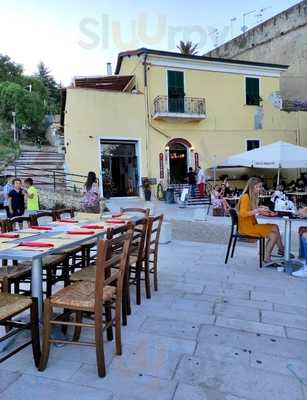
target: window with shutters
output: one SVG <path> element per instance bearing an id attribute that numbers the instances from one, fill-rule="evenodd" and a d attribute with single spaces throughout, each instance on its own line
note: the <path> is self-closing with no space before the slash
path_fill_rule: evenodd
<path id="1" fill-rule="evenodd" d="M 246 103 L 246 105 L 254 105 L 259 106 L 262 100 L 260 96 L 260 90 L 259 79 L 257 78 L 246 77 L 245 80 Z"/>

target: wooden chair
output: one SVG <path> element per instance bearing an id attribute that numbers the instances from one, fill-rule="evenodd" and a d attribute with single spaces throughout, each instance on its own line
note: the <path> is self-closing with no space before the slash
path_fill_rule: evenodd
<path id="1" fill-rule="evenodd" d="M 44 217 L 44 223 L 46 223 L 46 217 L 50 219 L 47 222 L 54 222 L 56 220 L 56 216 L 54 212 L 55 211 L 38 211 L 37 213 L 33 214 L 30 216 L 31 220 L 31 225 L 34 226 L 39 226 L 42 218 L 43 219 Z"/>
<path id="2" fill-rule="evenodd" d="M 113 255 L 118 253 L 122 251 L 122 242 L 121 237 L 129 230 L 133 230 L 134 233 L 135 226 L 131 223 L 130 223 L 114 228 L 108 230 L 106 235 L 107 239 L 111 241 L 112 245 L 110 250 Z M 124 326 L 127 325 L 127 314 L 131 314 L 130 295 L 128 281 L 129 267 L 125 269 L 124 286 L 123 293 L 122 316 L 122 322 Z M 71 282 L 88 281 L 95 282 L 96 278 L 96 264 L 88 266 L 72 274 L 69 278 Z M 131 247 L 129 253 L 129 260 L 131 255 Z M 106 270 L 106 274 L 110 273 Z"/>
<path id="3" fill-rule="evenodd" d="M 145 281 L 145 292 L 147 298 L 151 298 L 150 274 L 154 274 L 154 288 L 156 292 L 158 289 L 158 276 L 157 272 L 158 262 L 158 253 L 160 233 L 163 220 L 163 215 L 148 218 L 145 231 L 144 242 L 145 245 L 138 255 L 137 259 L 133 259 L 130 267 L 133 276 L 134 271 L 134 277 L 130 278 L 130 284 L 136 284 L 136 303 L 141 305 L 141 281 Z"/>
<path id="4" fill-rule="evenodd" d="M 96 347 L 96 355 L 98 374 L 100 377 L 104 377 L 106 373 L 104 354 L 103 336 L 103 332 L 115 328 L 116 354 L 122 355 L 121 334 L 121 312 L 123 285 L 125 270 L 127 263 L 132 236 L 132 231 L 128 231 L 119 238 L 116 238 L 117 243 L 122 242 L 123 249 L 121 253 L 108 258 L 109 252 L 115 242 L 108 240 L 101 240 L 98 245 L 98 252 L 96 268 L 96 277 L 95 282 L 87 281 L 77 282 L 61 290 L 53 296 L 45 301 L 44 316 L 44 327 L 43 350 L 39 370 L 42 371 L 46 368 L 49 356 L 50 343 L 72 343 L 82 345 L 87 345 Z M 51 326 L 58 325 L 75 326 L 75 331 L 72 341 L 56 339 L 51 339 Z M 52 319 L 52 311 L 53 307 L 66 309 L 76 314 L 75 321 L 62 321 L 58 319 Z M 89 327 L 95 329 L 95 342 L 79 341 L 82 327 Z M 83 313 L 89 313 L 94 315 L 94 323 L 82 323 Z M 119 267 L 105 279 L 105 272 L 119 265 Z M 112 316 L 113 307 L 116 311 Z"/>
<path id="5" fill-rule="evenodd" d="M 67 267 L 68 260 L 66 254 L 62 255 L 50 255 L 43 257 L 43 280 L 46 284 L 46 296 L 50 298 L 52 291 L 52 287 L 57 281 L 55 276 L 58 266 Z M 10 283 L 13 279 L 18 281 L 15 283 L 15 293 L 20 293 L 20 283 L 31 283 L 31 272 L 32 264 L 28 262 L 24 262 L 22 263 L 17 263 L 12 267 L 7 267 L 7 272 L 3 271 L 3 274 L 10 275 L 10 278 L 6 277 L 3 287 L 9 287 Z M 40 218 L 53 215 L 43 211 L 41 215 L 33 215 L 29 217 L 17 217 L 9 219 L 7 222 L 6 228 L 8 232 L 16 231 L 16 228 L 20 227 L 20 223 L 26 223 L 28 227 L 34 226 L 38 226 L 39 217 Z M 29 293 L 30 289 L 24 291 L 25 293 Z"/>
<path id="6" fill-rule="evenodd" d="M 54 216 L 56 220 L 58 220 L 68 215 L 70 218 L 74 218 L 75 214 L 75 212 L 74 208 L 63 208 L 61 209 L 53 210 Z"/>
<path id="7" fill-rule="evenodd" d="M 15 260 L 11 260 L 13 265 L 8 265 L 8 260 L 2 260 L 2 266 L 0 269 L 0 278 L 1 288 L 2 292 L 7 293 L 11 293 L 12 289 L 12 286 L 14 286 L 14 293 L 19 295 L 20 291 L 20 284 L 26 282 L 30 282 L 31 272 L 31 265 L 26 263 L 19 263 Z M 30 217 L 20 216 L 22 217 L 15 217 L 1 221 L 1 232 L 6 233 L 10 232 L 17 228 L 17 230 L 26 225 L 26 227 L 30 227 L 31 223 Z"/>
<path id="8" fill-rule="evenodd" d="M 38 312 L 37 299 L 35 298 L 29 298 L 24 296 L 5 293 L 0 293 L 0 326 L 4 326 L 6 330 L 6 334 L 0 338 L 0 343 L 17 334 L 21 331 L 27 329 L 31 330 L 31 339 L 16 347 L 8 353 L 0 357 L 0 363 L 3 362 L 28 346 L 32 345 L 33 356 L 36 367 L 40 366 L 39 365 L 41 354 L 39 332 Z M 30 321 L 26 323 L 13 320 L 14 317 L 26 311 L 26 310 L 30 310 Z"/>
<path id="9" fill-rule="evenodd" d="M 229 257 L 231 251 L 231 258 L 233 258 L 236 245 L 237 241 L 238 238 L 251 239 L 256 239 L 259 243 L 259 267 L 262 268 L 265 252 L 265 239 L 264 237 L 243 235 L 239 233 L 238 221 L 238 217 L 236 209 L 233 208 L 229 210 L 229 211 L 231 218 L 231 229 L 225 260 L 225 264 L 227 264 Z"/>
<path id="10" fill-rule="evenodd" d="M 150 214 L 150 209 L 148 208 L 122 208 L 119 210 L 123 213 L 128 213 L 126 212 L 134 213 L 132 212 L 144 214 L 145 217 L 148 217 Z"/>
<path id="11" fill-rule="evenodd" d="M 146 274 L 148 269 L 150 274 L 153 274 L 154 280 L 154 290 L 157 291 L 158 289 L 158 255 L 160 235 L 164 216 L 162 213 L 161 215 L 154 217 L 149 217 L 146 241 L 145 251 L 145 284 L 146 282 Z M 146 290 L 149 295 L 150 299 L 150 281 L 148 285 L 148 279 L 147 284 L 148 288 Z"/>

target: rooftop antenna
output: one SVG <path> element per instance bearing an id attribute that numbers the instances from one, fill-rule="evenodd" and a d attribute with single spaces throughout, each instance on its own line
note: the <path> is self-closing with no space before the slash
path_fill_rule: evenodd
<path id="1" fill-rule="evenodd" d="M 272 7 L 270 6 L 271 7 L 262 8 L 260 9 L 258 14 L 256 14 L 257 22 L 259 24 L 263 22 L 263 19 L 265 11 L 266 11 Z"/>
<path id="2" fill-rule="evenodd" d="M 258 10 L 253 10 L 245 13 L 243 13 L 242 17 L 243 15 L 243 25 L 241 29 L 241 30 L 244 34 L 248 29 L 248 26 L 246 24 L 246 18 L 247 16 L 252 14 L 256 12 Z"/>
<path id="3" fill-rule="evenodd" d="M 230 20 L 230 34 L 232 39 L 234 35 L 233 28 L 234 24 L 237 20 L 237 19 L 236 17 L 232 17 Z"/>

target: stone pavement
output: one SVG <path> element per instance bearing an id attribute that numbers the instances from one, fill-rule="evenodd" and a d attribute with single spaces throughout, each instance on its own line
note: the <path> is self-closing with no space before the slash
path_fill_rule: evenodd
<path id="1" fill-rule="evenodd" d="M 307 309 L 306 294 L 307 280 L 299 280 L 270 269 L 259 270 L 255 246 L 239 246 L 234 259 L 226 267 L 223 262 L 226 245 L 177 241 L 160 247 L 159 277 L 160 287 L 150 300 L 143 299 L 141 306 L 134 306 L 127 327 L 122 327 L 123 343 L 123 353 L 121 357 L 114 355 L 114 342 L 106 342 L 107 377 L 103 379 L 97 377 L 94 350 L 90 348 L 69 346 L 52 347 L 50 360 L 46 371 L 41 373 L 34 368 L 30 349 L 25 350 L 0 366 L 0 400 L 34 400 L 44 398 L 50 400 L 68 399 L 110 400 L 307 400 Z M 85 329 L 82 335 L 87 338 L 93 333 Z"/>

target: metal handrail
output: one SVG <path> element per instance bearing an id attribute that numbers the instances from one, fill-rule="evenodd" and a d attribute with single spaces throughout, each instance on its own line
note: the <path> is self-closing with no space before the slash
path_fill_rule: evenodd
<path id="1" fill-rule="evenodd" d="M 63 186 L 68 191 L 77 191 L 79 187 L 84 185 L 87 178 L 87 176 L 78 174 L 66 173 L 58 170 L 33 167 L 29 167 L 29 165 L 23 164 L 15 164 L 13 165 L 14 169 L 14 173 L 15 177 L 19 176 L 26 177 L 30 177 L 34 178 L 36 184 L 40 186 L 53 186 L 53 190 L 55 191 L 59 188 L 63 190 Z M 40 173 L 38 176 L 30 172 L 39 171 Z M 48 182 L 39 178 L 47 179 L 51 180 Z M 76 178 L 83 178 L 79 179 Z"/>

